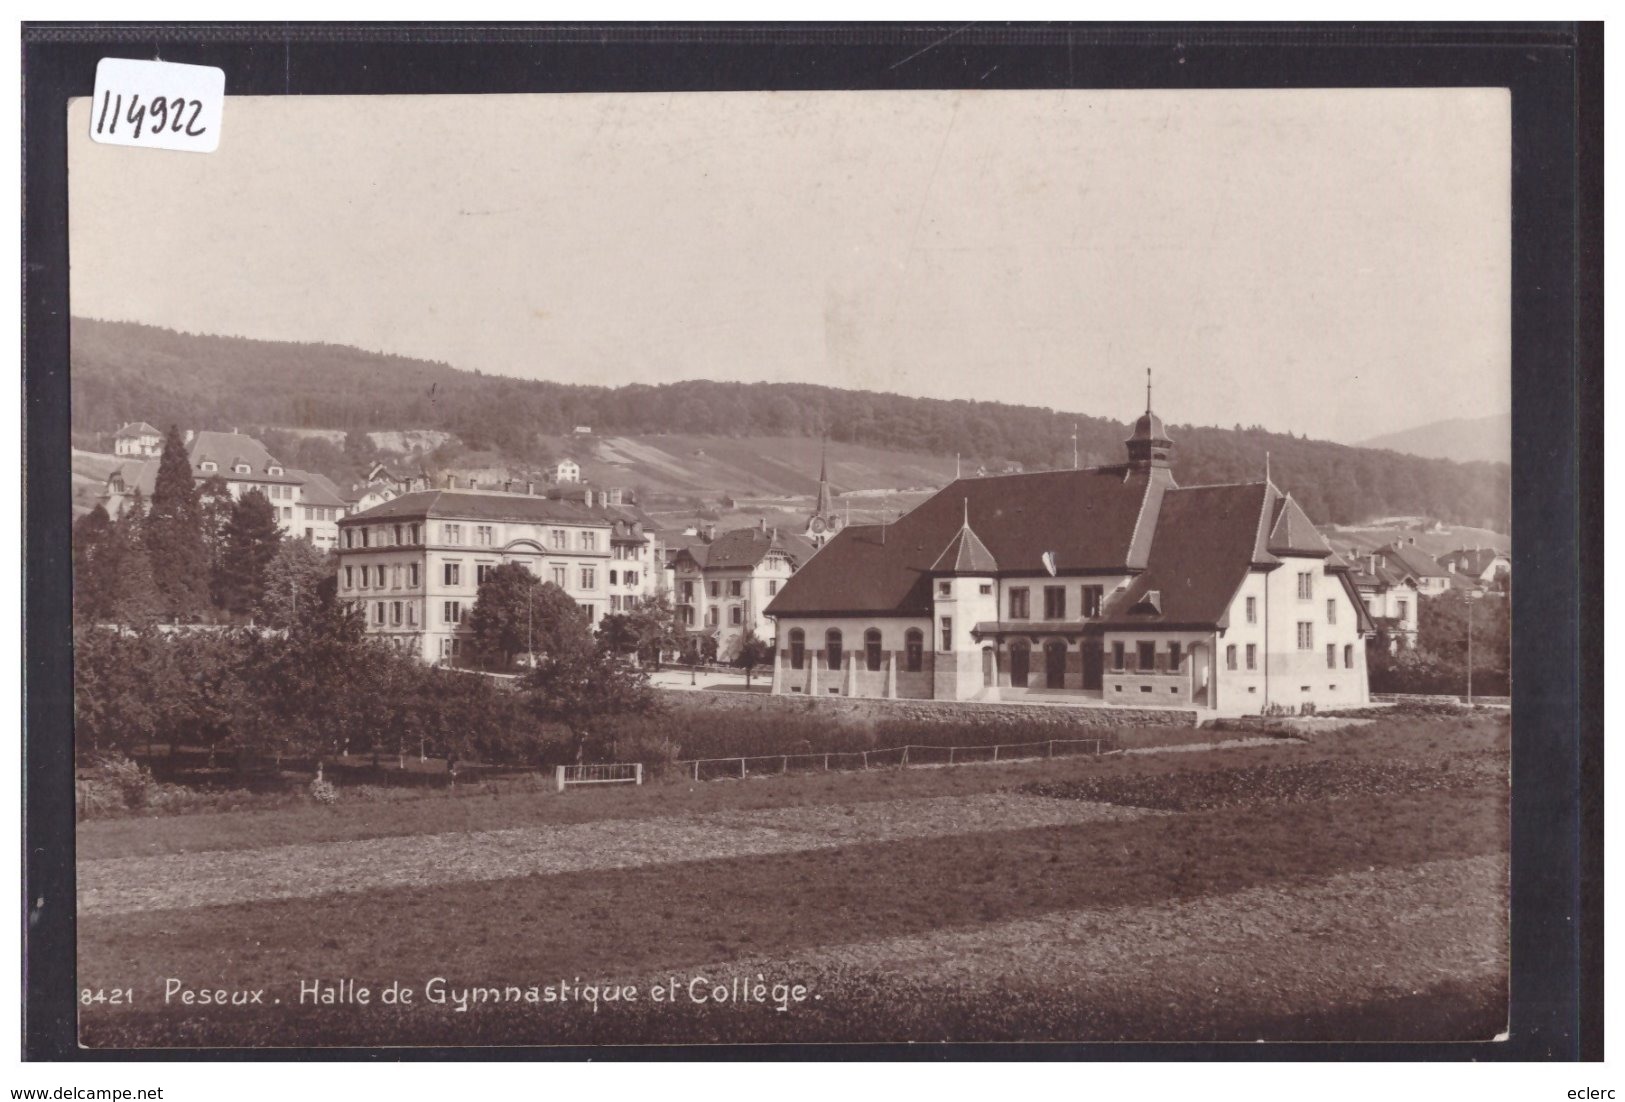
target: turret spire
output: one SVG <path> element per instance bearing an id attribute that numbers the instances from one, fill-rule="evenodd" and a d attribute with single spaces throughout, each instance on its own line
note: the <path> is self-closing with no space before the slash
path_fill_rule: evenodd
<path id="1" fill-rule="evenodd" d="M 1152 369 L 1147 366 L 1146 373 L 1146 388 L 1147 392 L 1146 401 L 1146 412 L 1150 413 L 1152 409 Z"/>

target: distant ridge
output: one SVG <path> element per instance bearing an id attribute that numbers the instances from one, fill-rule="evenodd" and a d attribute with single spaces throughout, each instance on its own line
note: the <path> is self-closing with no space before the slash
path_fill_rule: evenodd
<path id="1" fill-rule="evenodd" d="M 619 438 L 628 486 L 641 476 L 642 452 L 662 436 L 818 440 L 827 434 L 835 453 L 850 445 L 963 461 L 963 470 L 1051 469 L 1122 462 L 1131 410 L 1101 410 L 1099 416 L 991 401 L 951 401 L 798 383 L 741 383 L 688 380 L 606 387 L 487 375 L 433 362 L 340 346 L 186 334 L 140 324 L 73 319 L 71 334 L 72 421 L 79 448 L 108 450 L 94 438 L 131 419 L 190 428 L 274 427 L 342 431 L 358 441 L 368 433 L 434 430 L 454 435 L 464 452 L 489 457 L 492 465 L 544 466 L 549 459 L 577 449 L 575 428 L 591 429 L 581 441 Z M 1372 516 L 1417 515 L 1504 531 L 1510 510 L 1509 469 L 1504 465 L 1423 459 L 1249 427 L 1170 425 L 1175 475 L 1185 485 L 1258 480 L 1270 455 L 1273 477 L 1317 523 L 1357 523 Z M 717 451 L 714 474 L 722 485 L 746 486 L 765 457 L 745 458 L 750 448 L 711 449 L 696 439 L 682 442 L 684 467 L 697 467 L 701 451 Z M 913 480 L 921 475 L 886 461 L 892 475 Z M 875 489 L 858 481 L 841 489 Z"/>
<path id="2" fill-rule="evenodd" d="M 1391 450 L 1422 457 L 1467 462 L 1477 461 L 1509 463 L 1511 456 L 1511 414 L 1498 414 L 1485 417 L 1448 419 L 1362 441 L 1358 446 Z"/>

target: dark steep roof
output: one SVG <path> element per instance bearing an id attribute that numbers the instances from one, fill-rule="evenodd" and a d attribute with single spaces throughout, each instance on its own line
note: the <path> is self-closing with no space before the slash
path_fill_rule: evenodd
<path id="1" fill-rule="evenodd" d="M 1329 557 L 1334 554 L 1331 546 L 1289 494 L 1275 501 L 1274 518 L 1267 546 L 1271 553 L 1279 555 L 1302 555 Z"/>
<path id="2" fill-rule="evenodd" d="M 961 527 L 931 566 L 931 573 L 964 574 L 990 574 L 998 571 L 997 563 L 992 554 L 970 526 L 967 507 L 967 515 Z"/>
<path id="3" fill-rule="evenodd" d="M 1449 572 L 1443 568 L 1432 558 L 1413 545 L 1401 545 L 1396 543 L 1387 545 L 1379 549 L 1376 554 L 1388 560 L 1390 564 L 1421 578 L 1446 576 Z"/>
<path id="4" fill-rule="evenodd" d="M 1165 472 L 1130 473 L 1123 467 L 1101 467 L 958 480 L 889 525 L 851 525 L 841 531 L 783 587 L 765 611 L 771 615 L 808 615 L 818 613 L 871 613 L 879 615 L 929 615 L 931 607 L 929 573 L 962 527 L 967 512 L 975 518 L 980 541 L 1003 573 L 1043 574 L 1042 555 L 1054 551 L 1058 572 L 1130 570 L 1145 566 L 1160 502 L 1172 483 Z"/>
<path id="5" fill-rule="evenodd" d="M 706 569 L 721 568 L 752 568 L 774 551 L 785 554 L 798 565 L 807 562 L 815 549 L 810 542 L 795 534 L 782 532 L 774 528 L 751 527 L 733 530 L 721 534 L 709 544 L 689 547 L 689 551 Z"/>
<path id="6" fill-rule="evenodd" d="M 1163 496 L 1147 569 L 1106 602 L 1101 621 L 1113 625 L 1156 626 L 1224 626 L 1229 604 L 1252 567 L 1277 561 L 1261 544 L 1264 525 L 1278 499 L 1266 482 L 1170 489 Z M 1151 593 L 1158 594 L 1155 601 L 1146 600 Z"/>

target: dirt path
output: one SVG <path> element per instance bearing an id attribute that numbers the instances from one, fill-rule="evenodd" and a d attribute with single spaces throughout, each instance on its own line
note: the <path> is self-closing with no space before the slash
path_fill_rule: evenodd
<path id="1" fill-rule="evenodd" d="M 431 885 L 793 852 L 931 836 L 936 837 L 1133 818 L 1155 813 L 1141 809 L 1000 793 L 717 813 L 697 816 L 605 821 L 565 826 L 434 834 L 327 843 L 85 861 L 79 865 L 79 912 L 87 915 L 208 906 L 257 900 L 299 898 L 382 888 Z"/>

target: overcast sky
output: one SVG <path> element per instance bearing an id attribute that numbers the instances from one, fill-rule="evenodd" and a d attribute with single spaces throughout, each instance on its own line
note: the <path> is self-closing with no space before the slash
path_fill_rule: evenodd
<path id="1" fill-rule="evenodd" d="M 197 155 L 92 144 L 87 100 L 69 111 L 73 313 L 212 333 L 354 344 L 498 373 L 602 385 L 692 378 L 786 381 L 1035 404 L 1126 420 L 1139 412 L 1145 367 L 1156 370 L 1158 411 L 1173 423 L 1254 424 L 1349 442 L 1439 419 L 1500 413 L 1510 409 L 1510 106 L 1504 90 L 1223 92 L 892 92 L 639 95 L 228 98 L 218 153 Z"/>

